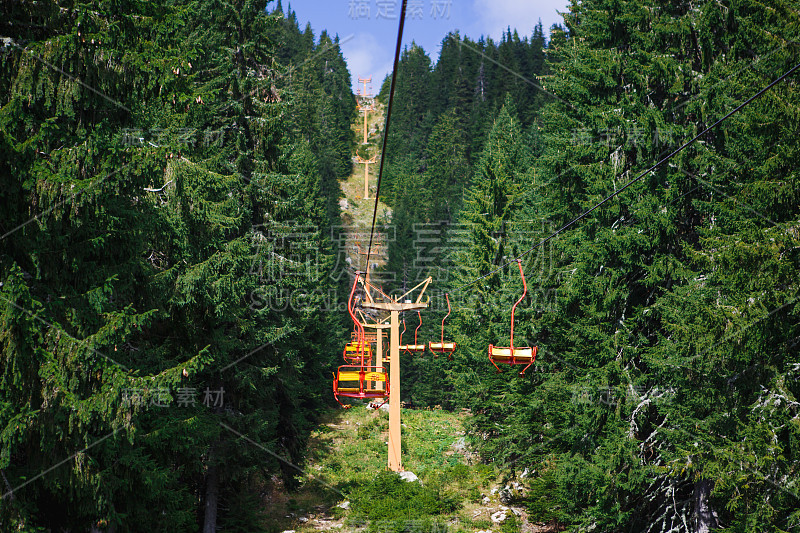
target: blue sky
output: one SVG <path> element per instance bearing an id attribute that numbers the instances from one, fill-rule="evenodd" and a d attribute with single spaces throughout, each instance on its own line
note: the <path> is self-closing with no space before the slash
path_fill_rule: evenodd
<path id="1" fill-rule="evenodd" d="M 409 0 L 404 31 L 404 44 L 410 44 L 412 40 L 425 49 L 435 63 L 441 42 L 449 31 L 459 30 L 461 34 L 476 39 L 481 35 L 490 36 L 496 40 L 507 27 L 516 28 L 521 36 L 530 35 L 536 23 L 541 20 L 547 37 L 549 26 L 562 21 L 558 13 L 567 11 L 568 0 Z M 342 49 L 354 83 L 359 76 L 365 77 L 372 76 L 373 93 L 378 92 L 383 77 L 391 71 L 399 18 L 400 0 L 294 0 L 290 5 L 297 14 L 302 29 L 310 21 L 316 38 L 324 28 L 332 35 L 339 34 Z M 289 4 L 288 0 L 283 0 L 284 10 Z"/>

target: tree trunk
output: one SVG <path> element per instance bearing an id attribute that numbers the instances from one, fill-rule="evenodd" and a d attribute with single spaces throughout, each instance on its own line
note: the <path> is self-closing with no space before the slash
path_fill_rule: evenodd
<path id="1" fill-rule="evenodd" d="M 218 504 L 219 482 L 219 473 L 218 466 L 212 464 L 209 466 L 206 478 L 205 511 L 203 533 L 216 533 L 216 527 Z M 211 462 L 214 458 L 212 452 L 209 456 Z"/>
<path id="2" fill-rule="evenodd" d="M 712 482 L 704 479 L 696 482 L 694 489 L 694 505 L 695 511 L 696 533 L 709 533 L 712 528 L 717 528 L 718 524 L 715 512 L 709 502 L 710 493 L 713 486 Z"/>

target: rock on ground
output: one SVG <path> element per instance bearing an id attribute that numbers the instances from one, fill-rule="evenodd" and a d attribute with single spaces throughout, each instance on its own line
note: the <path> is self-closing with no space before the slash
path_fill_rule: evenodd
<path id="1" fill-rule="evenodd" d="M 409 471 L 405 471 L 400 473 L 400 478 L 407 482 L 411 482 L 418 481 L 418 476 L 416 476 L 413 472 Z"/>

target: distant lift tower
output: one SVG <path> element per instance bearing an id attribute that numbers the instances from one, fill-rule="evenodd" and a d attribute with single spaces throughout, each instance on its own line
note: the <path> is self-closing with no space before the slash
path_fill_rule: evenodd
<path id="1" fill-rule="evenodd" d="M 369 104 L 367 99 L 371 98 L 373 96 L 367 92 L 367 83 L 371 83 L 371 77 L 367 78 L 358 77 L 358 82 L 363 84 L 363 91 L 359 90 L 358 92 L 361 97 L 363 103 L 359 105 L 359 108 L 364 110 L 364 133 L 363 144 L 367 144 L 368 140 L 368 112 L 374 108 Z"/>
<path id="2" fill-rule="evenodd" d="M 356 162 L 365 164 L 364 171 L 364 194 L 363 199 L 368 200 L 369 198 L 369 165 L 376 162 L 377 158 L 377 154 L 368 160 L 363 159 L 358 155 L 356 155 Z"/>
<path id="3" fill-rule="evenodd" d="M 372 82 L 371 76 L 368 78 L 358 78 L 358 82 L 363 85 L 363 90 L 359 89 L 358 93 L 362 98 L 361 102 L 358 107 L 364 111 L 364 131 L 363 144 L 368 144 L 368 113 L 374 108 L 367 100 L 373 96 L 367 91 L 367 84 Z M 369 164 L 376 162 L 377 155 L 367 160 L 364 159 L 357 155 L 356 158 L 357 162 L 365 164 L 364 179 L 364 192 L 363 199 L 369 200 Z"/>

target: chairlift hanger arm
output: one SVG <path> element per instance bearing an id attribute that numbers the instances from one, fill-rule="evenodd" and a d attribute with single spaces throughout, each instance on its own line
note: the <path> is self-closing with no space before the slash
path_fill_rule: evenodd
<path id="1" fill-rule="evenodd" d="M 514 351 L 514 316 L 516 308 L 520 302 L 524 299 L 527 293 L 527 286 L 526 281 L 522 267 L 522 260 L 517 258 L 517 261 L 522 281 L 524 289 L 522 296 L 516 302 L 512 308 L 511 313 L 510 343 L 510 347 L 513 354 Z"/>
<path id="2" fill-rule="evenodd" d="M 356 347 L 358 359 L 359 357 L 363 363 L 363 359 L 367 356 L 366 352 L 370 349 L 366 347 L 365 338 L 365 332 L 363 324 L 359 322 L 354 312 L 354 307 L 353 300 L 358 281 L 362 273 L 361 271 L 356 271 L 351 293 L 348 302 L 348 311 L 355 324 L 358 337 Z M 352 347 L 352 343 L 346 347 L 343 355 L 346 361 L 348 360 L 348 346 Z"/>
<path id="3" fill-rule="evenodd" d="M 442 321 L 441 330 L 441 343 L 444 344 L 444 323 L 451 313 L 451 308 L 449 299 L 449 295 L 445 292 L 446 299 L 448 306 L 448 312 L 445 316 Z"/>
<path id="4" fill-rule="evenodd" d="M 361 272 L 357 270 L 356 275 L 350 295 L 348 301 L 348 312 L 356 325 L 357 330 L 359 331 L 359 335 L 363 338 L 363 326 L 359 322 L 356 317 L 354 313 L 354 306 L 353 301 L 356 287 L 361 274 Z"/>

